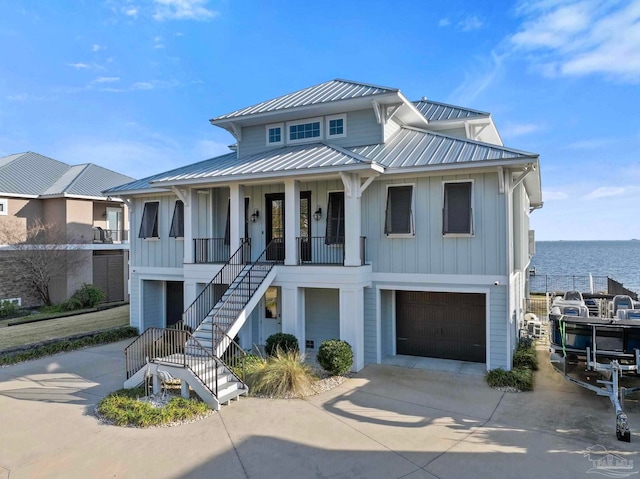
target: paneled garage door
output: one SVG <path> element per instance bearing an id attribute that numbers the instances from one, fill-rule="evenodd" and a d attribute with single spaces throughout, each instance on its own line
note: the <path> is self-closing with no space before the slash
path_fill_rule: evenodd
<path id="1" fill-rule="evenodd" d="M 470 293 L 452 293 L 409 291 L 396 291 L 396 330 L 397 354 L 443 358 L 479 362 L 486 362 L 486 294 Z"/>

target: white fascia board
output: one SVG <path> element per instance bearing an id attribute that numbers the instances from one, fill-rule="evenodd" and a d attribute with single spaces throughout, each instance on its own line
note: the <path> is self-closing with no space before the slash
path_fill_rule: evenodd
<path id="1" fill-rule="evenodd" d="M 389 175 L 398 174 L 413 174 L 418 173 L 427 174 L 431 172 L 437 172 L 461 170 L 478 169 L 494 169 L 499 166 L 523 166 L 529 164 L 535 164 L 537 161 L 537 157 L 526 157 L 507 160 L 502 159 L 496 160 L 487 160 L 458 163 L 454 163 L 438 165 L 422 166 L 403 168 L 393 168 L 387 167 L 384 172 Z"/>
<path id="2" fill-rule="evenodd" d="M 433 285 L 444 288 L 443 290 L 447 290 L 447 285 L 466 285 L 473 288 L 490 286 L 494 288 L 496 280 L 501 285 L 505 285 L 508 279 L 507 275 L 476 275 L 454 274 L 419 274 L 377 272 L 371 274 L 371 280 L 379 287 L 383 289 L 382 284 L 395 286 L 395 289 L 401 289 L 398 285 L 405 285 L 414 283 L 420 287 L 428 287 L 433 290 Z"/>
<path id="3" fill-rule="evenodd" d="M 26 194 L 16 193 L 0 192 L 0 197 L 17 198 L 37 199 L 40 195 L 36 195 Z"/>
<path id="4" fill-rule="evenodd" d="M 414 104 L 410 101 L 400 92 L 398 92 L 398 95 L 403 102 L 407 107 L 425 126 L 429 126 L 429 122 L 426 118 L 417 108 Z"/>
<path id="5" fill-rule="evenodd" d="M 119 192 L 117 194 L 122 197 L 137 197 L 143 195 L 152 195 L 156 196 L 161 195 L 170 195 L 168 194 L 174 195 L 174 193 L 170 190 L 159 187 L 155 188 L 156 187 L 147 188 L 136 190 L 131 190 Z"/>

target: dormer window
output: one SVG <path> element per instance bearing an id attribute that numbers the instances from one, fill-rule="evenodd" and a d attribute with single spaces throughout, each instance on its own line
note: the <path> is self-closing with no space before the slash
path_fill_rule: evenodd
<path id="1" fill-rule="evenodd" d="M 292 143 L 313 140 L 322 138 L 322 123 L 321 119 L 311 119 L 293 123 L 288 123 L 288 141 Z"/>
<path id="2" fill-rule="evenodd" d="M 267 125 L 266 130 L 266 137 L 267 145 L 283 145 L 283 124 L 273 124 L 271 125 Z"/>
<path id="3" fill-rule="evenodd" d="M 342 137 L 346 136 L 346 115 L 337 115 L 335 116 L 331 116 L 326 118 L 328 137 L 333 138 Z"/>

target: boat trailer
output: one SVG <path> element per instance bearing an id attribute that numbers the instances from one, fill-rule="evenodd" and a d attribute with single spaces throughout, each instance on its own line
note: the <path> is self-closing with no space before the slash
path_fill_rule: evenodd
<path id="1" fill-rule="evenodd" d="M 640 387 L 625 387 L 620 384 L 623 377 L 639 374 L 640 350 L 635 348 L 631 355 L 624 354 L 617 358 L 608 351 L 599 351 L 597 347 L 598 332 L 603 330 L 602 325 L 596 324 L 589 324 L 592 330 L 591 346 L 586 346 L 581 354 L 574 350 L 570 354 L 570 361 L 567 365 L 568 354 L 564 342 L 561 346 L 552 343 L 550 359 L 553 366 L 569 381 L 594 392 L 599 395 L 608 397 L 612 404 L 616 415 L 616 435 L 618 440 L 630 442 L 631 436 L 627 415 L 624 410 L 624 401 L 627 396 L 635 392 L 640 391 Z M 577 358 L 583 354 L 587 372 L 591 371 L 598 374 L 603 378 L 596 381 L 602 386 L 597 386 L 588 382 L 569 375 L 570 370 L 577 363 L 572 358 Z M 562 331 L 562 319 L 558 328 Z"/>

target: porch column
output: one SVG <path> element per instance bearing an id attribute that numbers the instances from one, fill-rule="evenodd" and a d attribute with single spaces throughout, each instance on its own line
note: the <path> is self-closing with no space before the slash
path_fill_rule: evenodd
<path id="1" fill-rule="evenodd" d="M 185 192 L 185 199 L 188 200 L 184 202 L 184 233 L 183 244 L 184 252 L 183 263 L 187 264 L 191 264 L 195 262 L 194 251 L 194 233 L 197 229 L 197 205 L 196 203 L 198 196 L 193 188 L 188 188 Z"/>
<path id="2" fill-rule="evenodd" d="M 352 367 L 352 371 L 356 372 L 360 370 L 364 367 L 364 292 L 361 286 L 340 289 L 340 339 L 349 343 L 352 348 L 354 357 Z"/>
<path id="3" fill-rule="evenodd" d="M 197 286 L 195 280 L 187 280 L 185 279 L 183 283 L 183 312 L 195 301 L 197 294 Z"/>
<path id="4" fill-rule="evenodd" d="M 284 265 L 298 265 L 298 257 L 296 237 L 300 231 L 300 197 L 299 182 L 289 178 L 285 182 L 285 258 Z"/>
<path id="5" fill-rule="evenodd" d="M 233 254 L 240 246 L 240 241 L 244 234 L 245 215 L 244 200 L 244 185 L 238 184 L 230 184 L 230 253 Z"/>
<path id="6" fill-rule="evenodd" d="M 360 180 L 358 174 L 348 173 L 340 173 L 345 189 L 344 197 L 345 201 L 345 255 L 344 266 L 361 266 L 360 249 L 361 223 L 361 203 Z"/>
<path id="7" fill-rule="evenodd" d="M 304 289 L 293 286 L 283 286 L 281 289 L 282 295 L 282 299 L 281 303 L 282 307 L 281 320 L 282 328 L 282 332 L 294 335 L 298 339 L 300 350 L 304 352 L 305 340 L 304 298 Z"/>

